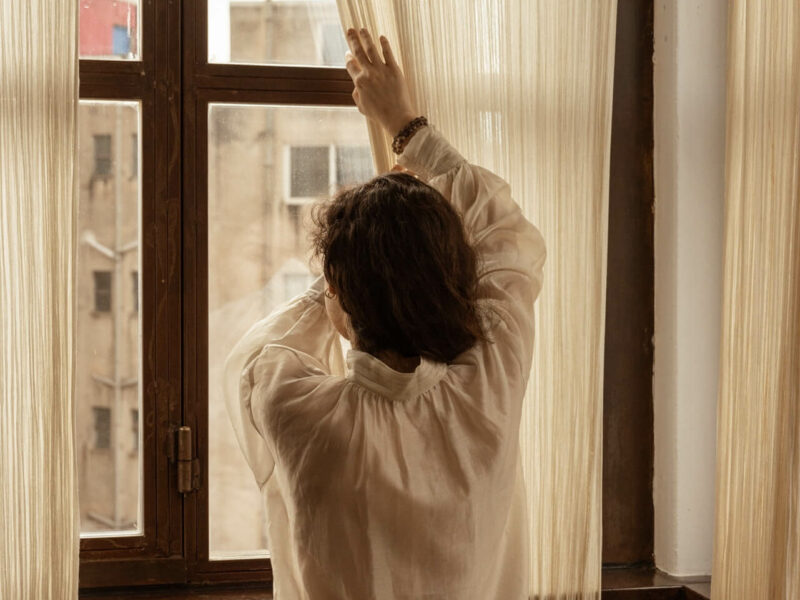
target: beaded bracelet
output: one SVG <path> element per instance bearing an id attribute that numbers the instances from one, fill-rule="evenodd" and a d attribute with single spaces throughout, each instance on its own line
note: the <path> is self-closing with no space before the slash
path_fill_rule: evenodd
<path id="1" fill-rule="evenodd" d="M 429 124 L 426 116 L 421 116 L 414 119 L 403 128 L 394 138 L 392 144 L 392 149 L 395 154 L 401 154 L 407 142 L 414 133 L 419 129 Z"/>

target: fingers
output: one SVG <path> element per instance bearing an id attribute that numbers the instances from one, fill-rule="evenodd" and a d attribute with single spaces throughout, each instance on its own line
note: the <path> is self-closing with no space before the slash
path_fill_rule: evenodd
<path id="1" fill-rule="evenodd" d="M 380 41 L 382 48 L 384 60 L 387 66 L 394 67 L 398 66 L 389 42 L 385 36 L 380 36 Z"/>
<path id="2" fill-rule="evenodd" d="M 365 52 L 360 39 L 355 29 L 352 28 L 348 29 L 346 38 L 351 51 L 362 67 L 368 66 L 370 64 L 370 60 Z"/>
<path id="3" fill-rule="evenodd" d="M 345 55 L 345 59 L 346 61 L 345 66 L 348 73 L 350 77 L 354 80 L 361 72 L 361 68 L 357 60 L 349 50 Z"/>
<path id="4" fill-rule="evenodd" d="M 364 48 L 367 56 L 372 64 L 381 64 L 381 60 L 371 36 L 367 29 L 361 28 L 360 32 Z"/>

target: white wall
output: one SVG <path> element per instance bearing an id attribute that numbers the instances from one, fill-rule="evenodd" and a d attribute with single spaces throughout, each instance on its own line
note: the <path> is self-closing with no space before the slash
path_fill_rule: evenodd
<path id="1" fill-rule="evenodd" d="M 680 576 L 711 574 L 714 513 L 715 437 L 720 328 L 723 231 L 726 10 L 726 0 L 656 0 L 655 5 L 655 54 L 654 58 L 655 126 L 655 331 L 654 411 L 655 439 L 654 489 L 655 519 L 655 558 L 658 569 Z"/>

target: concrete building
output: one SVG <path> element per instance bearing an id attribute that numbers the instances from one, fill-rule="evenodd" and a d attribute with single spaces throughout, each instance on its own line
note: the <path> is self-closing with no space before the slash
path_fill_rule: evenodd
<path id="1" fill-rule="evenodd" d="M 79 114 L 79 173 L 80 185 L 77 308 L 77 367 L 76 376 L 79 483 L 82 531 L 132 529 L 138 524 L 139 486 L 139 369 L 140 365 L 139 272 L 139 117 L 137 103 L 82 102 Z"/>

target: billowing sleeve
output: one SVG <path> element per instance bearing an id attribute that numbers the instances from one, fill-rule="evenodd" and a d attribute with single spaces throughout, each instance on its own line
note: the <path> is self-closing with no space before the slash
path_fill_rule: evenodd
<path id="1" fill-rule="evenodd" d="M 541 289 L 546 250 L 544 241 L 538 229 L 525 218 L 516 202 L 512 199 L 509 186 L 502 178 L 483 168 L 469 163 L 432 127 L 426 127 L 416 132 L 397 161 L 400 165 L 412 171 L 439 191 L 460 212 L 467 231 L 479 257 L 479 297 L 491 306 L 493 311 L 506 325 L 489 332 L 491 338 L 508 353 L 517 357 L 524 371 L 529 368 L 532 358 L 534 335 L 534 303 Z"/>
<path id="2" fill-rule="evenodd" d="M 226 407 L 239 444 L 260 488 L 265 484 L 273 471 L 275 451 L 257 415 L 263 414 L 263 407 L 256 404 L 270 400 L 268 396 L 253 392 L 265 377 L 273 376 L 288 379 L 298 379 L 313 375 L 341 374 L 344 370 L 342 353 L 338 334 L 328 318 L 322 298 L 325 278 L 319 277 L 306 293 L 290 301 L 253 326 L 236 345 L 226 360 L 224 374 Z M 267 361 L 258 362 L 259 357 L 269 353 L 271 374 L 262 372 Z"/>

